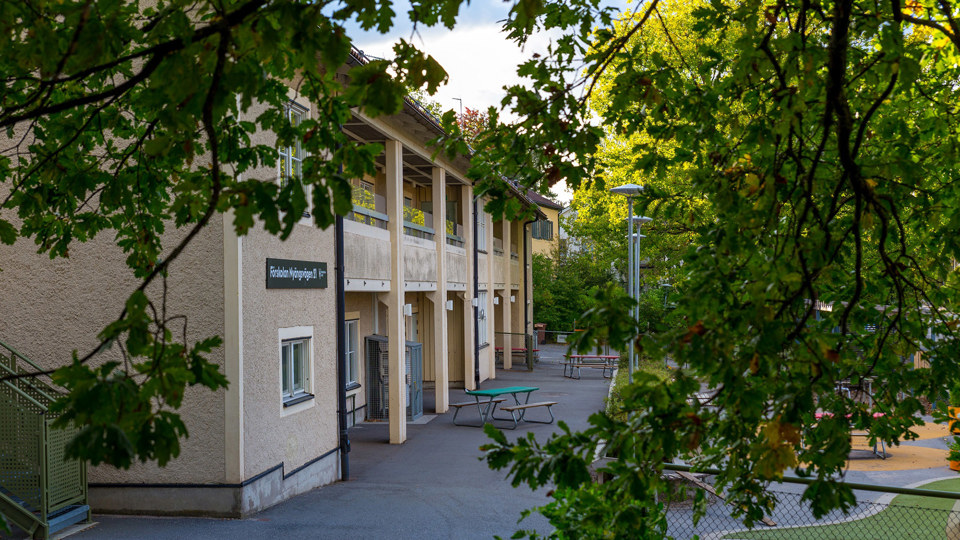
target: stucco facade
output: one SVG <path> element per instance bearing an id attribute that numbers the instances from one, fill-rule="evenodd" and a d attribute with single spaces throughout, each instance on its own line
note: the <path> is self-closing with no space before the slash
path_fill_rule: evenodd
<path id="1" fill-rule="evenodd" d="M 342 128 L 351 138 L 384 144 L 375 175 L 355 180 L 355 210 L 343 220 L 342 239 L 332 227 L 323 231 L 304 218 L 285 242 L 256 226 L 241 238 L 234 231 L 232 213 L 216 217 L 169 268 L 167 310 L 186 315 L 189 342 L 220 335 L 224 344 L 211 355 L 231 383 L 226 391 L 189 390 L 179 411 L 189 430 L 179 457 L 163 468 L 140 463 L 125 471 L 103 466 L 89 469 L 91 505 L 99 512 L 243 516 L 341 478 L 345 444 L 338 404 L 343 399 L 346 426 L 368 421 L 388 421 L 391 443 L 401 444 L 406 438 L 405 348 L 409 341 L 422 347 L 422 377 L 428 412 L 444 413 L 448 408 L 450 387 L 474 388 L 482 381 L 496 377 L 496 348 L 505 347 L 504 368 L 511 368 L 510 348 L 524 346 L 518 335 L 531 333 L 530 257 L 533 250 L 528 222 L 491 220 L 466 175 L 468 157 L 436 158 L 426 142 L 438 135 L 439 125 L 410 102 L 400 114 L 372 120 L 359 112 Z M 95 335 L 119 314 L 128 295 L 138 286 L 108 233 L 72 247 L 70 259 L 49 260 L 26 241 L 0 248 L 0 298 L 5 309 L 0 317 L 0 338 L 46 368 L 67 364 L 74 349 L 84 352 L 96 345 Z M 289 289 L 267 279 L 271 259 L 326 264 L 327 285 Z M 364 338 L 381 335 L 385 340 L 384 372 L 373 374 Z M 386 417 L 373 418 L 369 401 L 378 380 L 390 391 Z M 286 364 L 295 344 L 299 360 L 296 392 L 288 393 Z M 290 97 L 308 115 L 316 113 L 314 105 L 291 92 Z M 248 173 L 254 178 L 276 178 L 276 170 L 269 167 Z M 171 247 L 183 232 L 171 226 L 163 244 Z M 272 133 L 256 133 L 254 143 L 274 144 Z M 342 246 L 344 271 L 337 273 L 336 251 Z M 156 284 L 146 291 L 154 300 L 161 291 Z M 253 119 L 264 110 L 256 106 L 245 113 Z M 338 313 L 338 295 L 343 293 L 343 313 Z M 346 373 L 347 385 L 339 384 L 339 373 Z M 532 202 L 519 192 L 515 195 L 532 207 Z M 96 361 L 113 358 L 109 351 Z M 337 345 L 341 329 L 346 339 Z"/>

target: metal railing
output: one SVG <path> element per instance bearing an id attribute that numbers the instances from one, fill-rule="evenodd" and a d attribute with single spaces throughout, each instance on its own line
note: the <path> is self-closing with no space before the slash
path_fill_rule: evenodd
<path id="1" fill-rule="evenodd" d="M 387 229 L 387 224 L 389 219 L 386 213 L 386 201 L 385 197 L 376 194 L 360 186 L 353 186 L 352 191 L 353 210 L 347 215 L 347 219 L 382 229 Z"/>
<path id="2" fill-rule="evenodd" d="M 447 244 L 457 247 L 463 247 L 465 242 L 464 239 L 464 235 L 465 231 L 463 226 L 450 220 L 446 220 L 446 240 Z"/>
<path id="3" fill-rule="evenodd" d="M 66 459 L 66 445 L 79 433 L 77 428 L 56 429 L 51 426 L 57 418 L 48 411 L 60 392 L 35 375 L 0 381 L 0 512 L 19 527 L 35 536 L 47 537 L 54 528 L 53 520 L 62 520 L 65 513 L 73 513 L 74 523 L 84 518 L 88 520 L 86 467 L 84 462 Z M 40 367 L 0 341 L 0 376 L 23 375 L 42 371 Z"/>
<path id="4" fill-rule="evenodd" d="M 404 233 L 411 236 L 428 240 L 433 239 L 435 232 L 433 228 L 433 214 L 411 207 L 403 206 L 403 215 Z"/>

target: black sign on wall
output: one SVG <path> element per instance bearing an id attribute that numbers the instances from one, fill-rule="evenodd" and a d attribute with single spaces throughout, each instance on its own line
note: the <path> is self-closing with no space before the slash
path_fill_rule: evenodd
<path id="1" fill-rule="evenodd" d="M 327 264 L 324 262 L 304 261 L 266 258 L 266 288 L 283 289 L 308 289 L 327 288 Z"/>

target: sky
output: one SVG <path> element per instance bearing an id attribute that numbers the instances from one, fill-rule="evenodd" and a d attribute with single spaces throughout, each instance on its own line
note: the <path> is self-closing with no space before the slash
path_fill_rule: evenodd
<path id="1" fill-rule="evenodd" d="M 449 78 L 447 85 L 441 87 L 431 99 L 441 105 L 444 110 L 451 109 L 459 112 L 461 107 L 482 110 L 498 105 L 505 94 L 502 87 L 520 83 L 521 79 L 516 74 L 516 66 L 532 57 L 534 53 L 545 54 L 550 36 L 541 33 L 531 37 L 523 48 L 508 39 L 501 31 L 501 21 L 505 19 L 512 3 L 501 0 L 475 0 L 462 8 L 454 30 L 450 31 L 443 27 L 420 28 L 416 34 L 412 34 L 412 27 L 406 17 L 407 4 L 403 1 L 397 2 L 395 21 L 398 25 L 387 34 L 361 32 L 357 27 L 346 28 L 356 36 L 354 45 L 368 56 L 392 59 L 392 45 L 401 37 L 434 57 L 447 71 Z M 565 205 L 573 196 L 562 182 L 551 189 Z"/>

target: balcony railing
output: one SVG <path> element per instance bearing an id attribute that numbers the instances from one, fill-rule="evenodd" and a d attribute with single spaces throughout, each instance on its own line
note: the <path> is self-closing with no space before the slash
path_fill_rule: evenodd
<path id="1" fill-rule="evenodd" d="M 388 217 L 386 213 L 386 202 L 385 197 L 376 194 L 360 186 L 353 186 L 352 194 L 353 210 L 348 214 L 347 218 L 356 222 L 362 223 L 383 229 L 387 229 Z"/>
<path id="2" fill-rule="evenodd" d="M 493 251 L 495 256 L 504 256 L 503 244 L 503 240 L 499 238 L 493 238 Z"/>
<path id="3" fill-rule="evenodd" d="M 464 234 L 465 232 L 463 226 L 450 220 L 446 220 L 446 240 L 447 244 L 457 247 L 464 247 Z"/>
<path id="4" fill-rule="evenodd" d="M 405 234 L 428 240 L 433 239 L 435 232 L 433 228 L 433 218 L 432 214 L 412 207 L 404 206 L 403 211 L 404 234 Z"/>

